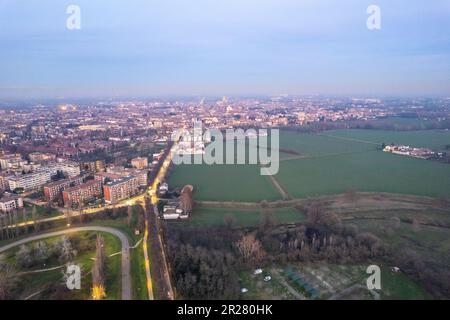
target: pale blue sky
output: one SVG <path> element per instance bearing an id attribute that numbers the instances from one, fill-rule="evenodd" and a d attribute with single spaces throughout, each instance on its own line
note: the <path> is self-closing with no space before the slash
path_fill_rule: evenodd
<path id="1" fill-rule="evenodd" d="M 370 0 L 144 0 L 0 0 L 0 98 L 25 97 L 143 96 L 174 94 L 188 95 L 273 94 L 285 93 L 298 94 L 424 95 L 431 94 L 450 94 L 450 0 Z M 370 32 L 366 27 L 366 10 L 369 4 L 380 5 L 382 15 L 382 30 Z M 66 30 L 66 8 L 70 3 L 81 6 L 82 29 L 77 31 Z"/>

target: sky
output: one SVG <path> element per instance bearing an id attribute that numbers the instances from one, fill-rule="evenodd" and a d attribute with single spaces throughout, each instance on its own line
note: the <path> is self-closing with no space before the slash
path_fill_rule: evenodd
<path id="1" fill-rule="evenodd" d="M 303 94 L 356 95 L 450 95 L 450 0 L 217 0 L 0 0 L 0 98 L 40 98 L 131 97 L 165 95 L 250 95 Z M 81 10 L 81 30 L 68 30 L 65 23 L 69 16 L 66 12 L 68 5 L 78 5 Z M 369 5 L 378 5 L 381 10 L 381 30 L 369 30 L 365 24 L 369 16 L 366 11 Z"/>

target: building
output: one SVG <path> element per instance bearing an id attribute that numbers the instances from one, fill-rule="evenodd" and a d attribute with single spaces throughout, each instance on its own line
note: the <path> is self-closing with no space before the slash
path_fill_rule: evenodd
<path id="1" fill-rule="evenodd" d="M 102 196 L 102 185 L 100 181 L 91 180 L 83 184 L 68 188 L 63 191 L 63 199 L 65 207 L 80 207 L 86 202 Z"/>
<path id="2" fill-rule="evenodd" d="M 18 169 L 22 168 L 22 166 L 28 162 L 21 158 L 21 154 L 7 154 L 0 157 L 0 168 L 3 170 L 14 169 Z"/>
<path id="3" fill-rule="evenodd" d="M 4 212 L 3 213 L 12 211 L 13 210 L 23 208 L 23 200 L 21 196 L 8 194 L 4 196 L 0 199 L 0 212 Z"/>
<path id="4" fill-rule="evenodd" d="M 60 172 L 62 172 L 70 178 L 76 177 L 80 175 L 80 168 L 78 164 L 74 162 L 56 162 L 48 165 L 36 168 L 34 172 L 20 175 L 12 176 L 8 178 L 9 189 L 13 190 L 17 188 L 22 188 L 26 190 L 38 189 L 47 183 L 51 181 L 51 177 L 56 175 Z"/>
<path id="5" fill-rule="evenodd" d="M 101 181 L 102 184 L 107 184 L 105 183 L 112 182 L 118 180 L 122 178 L 122 176 L 114 173 L 106 172 L 98 172 L 94 174 L 94 179 L 98 181 Z"/>
<path id="6" fill-rule="evenodd" d="M 9 186 L 7 182 L 7 174 L 3 172 L 0 172 L 0 194 L 7 190 L 8 190 Z"/>
<path id="7" fill-rule="evenodd" d="M 109 204 L 113 204 L 117 203 L 122 200 L 126 199 L 138 193 L 139 189 L 139 178 L 135 176 L 130 176 L 111 182 L 107 183 L 103 188 L 105 200 L 105 202 Z"/>
<path id="8" fill-rule="evenodd" d="M 121 178 L 123 177 L 134 176 L 138 177 L 140 186 L 144 187 L 148 185 L 148 170 L 143 170 L 133 169 L 121 167 L 111 167 L 113 168 L 108 168 L 105 176 L 111 175 L 109 177 L 109 181 L 114 181 L 118 179 L 113 176 Z M 103 173 L 99 173 L 99 175 L 101 174 Z"/>
<path id="9" fill-rule="evenodd" d="M 66 189 L 67 189 L 71 187 L 82 185 L 83 181 L 81 177 L 76 177 L 53 182 L 52 182 L 44 186 L 44 194 L 47 201 L 52 202 L 60 196 L 62 196 L 62 192 Z"/>
<path id="10" fill-rule="evenodd" d="M 94 161 L 90 161 L 84 162 L 82 164 L 82 168 L 90 172 L 101 172 L 105 170 L 105 161 L 103 160 L 98 160 Z"/>
<path id="11" fill-rule="evenodd" d="M 54 154 L 48 153 L 34 152 L 28 155 L 31 162 L 39 162 L 48 161 L 52 161 L 56 160 L 56 155 Z"/>
<path id="12" fill-rule="evenodd" d="M 138 169 L 143 169 L 148 167 L 148 158 L 146 157 L 138 157 L 133 159 L 132 158 L 131 163 L 132 167 Z"/>
<path id="13" fill-rule="evenodd" d="M 162 217 L 166 220 L 187 219 L 192 212 L 193 204 L 193 199 L 192 194 L 193 190 L 193 186 L 187 185 L 182 189 L 180 197 L 177 201 L 170 201 L 165 205 L 163 209 L 163 213 Z"/>
<path id="14" fill-rule="evenodd" d="M 50 170 L 52 175 L 56 175 L 58 171 L 60 171 L 68 175 L 70 179 L 71 178 L 74 177 L 79 176 L 81 172 L 80 170 L 80 166 L 78 163 L 69 161 L 65 161 L 63 162 L 57 162 L 48 166 L 48 170 Z"/>
<path id="15" fill-rule="evenodd" d="M 22 188 L 25 190 L 30 190 L 37 189 L 41 187 L 45 184 L 51 181 L 51 173 L 46 170 L 39 170 L 39 171 L 32 173 L 17 176 L 13 176 L 8 178 L 8 183 L 9 189 L 13 191 L 18 188 Z"/>
<path id="16" fill-rule="evenodd" d="M 146 170 L 130 170 L 129 173 L 129 175 L 137 177 L 139 182 L 139 186 L 144 187 L 146 187 L 148 184 L 148 171 Z"/>

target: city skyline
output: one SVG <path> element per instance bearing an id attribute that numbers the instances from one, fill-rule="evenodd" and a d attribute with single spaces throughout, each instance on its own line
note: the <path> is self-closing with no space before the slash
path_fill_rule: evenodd
<path id="1" fill-rule="evenodd" d="M 0 99 L 127 97 L 182 95 L 273 95 L 277 94 L 370 95 L 450 95 L 450 38 L 447 31 L 449 27 L 450 2 L 444 0 L 431 3 L 375 1 L 348 1 L 339 4 L 331 1 L 247 1 L 243 3 L 234 0 L 221 3 L 172 1 L 163 3 L 132 1 L 124 5 L 119 1 L 99 2 L 80 1 L 55 3 L 51 1 L 29 2 L 4 0 L 0 5 L 0 40 L 3 44 L 0 56 Z M 67 7 L 76 3 L 81 9 L 81 30 L 66 29 Z M 367 7 L 374 4 L 381 8 L 381 30 L 367 30 Z"/>

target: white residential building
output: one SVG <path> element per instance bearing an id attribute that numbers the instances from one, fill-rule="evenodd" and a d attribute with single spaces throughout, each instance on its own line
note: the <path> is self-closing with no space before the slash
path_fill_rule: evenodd
<path id="1" fill-rule="evenodd" d="M 2 211 L 3 213 L 11 211 L 17 209 L 23 208 L 23 200 L 20 196 L 14 195 L 8 195 L 10 194 L 6 195 L 0 199 L 0 215 Z"/>

